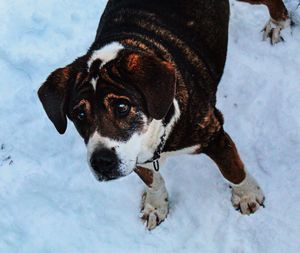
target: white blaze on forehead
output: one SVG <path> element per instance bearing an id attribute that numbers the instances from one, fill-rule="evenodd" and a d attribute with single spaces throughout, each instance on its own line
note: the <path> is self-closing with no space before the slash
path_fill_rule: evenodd
<path id="1" fill-rule="evenodd" d="M 116 58 L 117 55 L 120 50 L 124 49 L 123 45 L 122 45 L 118 42 L 113 42 L 109 44 L 108 44 L 100 49 L 94 51 L 88 62 L 88 67 L 90 68 L 93 62 L 98 59 L 102 61 L 100 68 L 102 67 L 108 62 Z"/>

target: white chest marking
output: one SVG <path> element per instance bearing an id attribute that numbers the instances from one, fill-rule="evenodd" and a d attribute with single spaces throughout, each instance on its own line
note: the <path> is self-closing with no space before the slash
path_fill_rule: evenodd
<path id="1" fill-rule="evenodd" d="M 175 98 L 173 102 L 175 109 L 175 113 L 171 120 L 165 128 L 163 125 L 162 120 L 153 120 L 150 124 L 146 132 L 143 137 L 143 141 L 141 149 L 138 156 L 138 163 L 142 164 L 144 162 L 152 158 L 155 151 L 160 143 L 161 139 L 160 137 L 165 133 L 166 134 L 166 138 L 167 140 L 177 120 L 179 119 L 180 115 L 180 111 L 178 103 L 176 99 Z"/>
<path id="2" fill-rule="evenodd" d="M 197 150 L 201 147 L 200 143 L 199 145 L 196 145 L 189 147 L 174 151 L 168 152 L 166 152 L 162 154 L 162 158 L 166 158 L 170 156 L 190 154 L 193 154 L 197 152 Z"/>
<path id="3" fill-rule="evenodd" d="M 94 77 L 91 81 L 92 87 L 93 85 L 94 90 L 96 90 L 97 82 L 99 78 L 97 76 L 95 79 Z"/>

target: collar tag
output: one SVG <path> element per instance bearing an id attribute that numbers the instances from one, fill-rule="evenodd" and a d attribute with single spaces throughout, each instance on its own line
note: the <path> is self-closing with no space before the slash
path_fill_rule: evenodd
<path id="1" fill-rule="evenodd" d="M 158 172 L 160 168 L 159 164 L 159 160 L 155 160 L 154 162 L 153 160 L 153 166 L 155 171 Z"/>

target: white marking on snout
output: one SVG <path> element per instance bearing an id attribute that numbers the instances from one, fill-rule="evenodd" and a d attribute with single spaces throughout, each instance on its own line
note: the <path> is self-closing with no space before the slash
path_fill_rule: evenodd
<path id="1" fill-rule="evenodd" d="M 125 176 L 131 173 L 135 169 L 136 165 L 137 156 L 140 150 L 142 142 L 142 136 L 138 133 L 134 133 L 131 137 L 127 142 L 123 142 L 114 140 L 107 137 L 103 137 L 97 130 L 89 140 L 87 146 L 87 156 L 88 162 L 91 168 L 92 168 L 90 163 L 91 157 L 93 153 L 99 146 L 105 148 L 114 149 L 118 158 L 120 163 L 119 170 L 122 175 Z"/>
<path id="2" fill-rule="evenodd" d="M 134 133 L 127 142 L 117 141 L 107 137 L 101 136 L 100 131 L 95 131 L 89 140 L 87 146 L 88 162 L 91 167 L 90 160 L 92 155 L 98 147 L 101 147 L 110 149 L 114 149 L 118 158 L 120 162 L 119 172 L 123 175 L 127 175 L 131 173 L 135 168 L 137 164 L 142 164 L 144 163 L 153 157 L 154 153 L 161 141 L 161 137 L 165 132 L 167 140 L 176 122 L 180 116 L 180 111 L 179 107 L 178 102 L 174 99 L 173 103 L 175 108 L 175 112 L 169 124 L 165 127 L 162 122 L 162 120 L 153 120 L 148 126 L 146 125 L 147 119 L 144 115 L 144 126 L 145 126 L 143 131 Z"/>
<path id="3" fill-rule="evenodd" d="M 112 42 L 99 49 L 94 51 L 90 58 L 88 62 L 88 67 L 90 68 L 92 64 L 95 60 L 100 59 L 102 62 L 100 68 L 104 66 L 105 64 L 114 59 L 117 57 L 119 51 L 125 48 L 118 42 Z"/>

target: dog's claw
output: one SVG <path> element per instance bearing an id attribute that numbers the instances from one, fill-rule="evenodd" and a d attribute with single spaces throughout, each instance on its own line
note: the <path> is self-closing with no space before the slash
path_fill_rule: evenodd
<path id="1" fill-rule="evenodd" d="M 150 213 L 146 215 L 144 214 L 142 218 L 144 220 L 146 228 L 149 230 L 152 230 L 153 229 L 160 224 L 163 220 L 161 220 L 156 212 L 151 212 L 153 213 Z"/>
<path id="2" fill-rule="evenodd" d="M 255 200 L 259 203 L 260 207 L 261 205 L 264 209 L 265 207 L 265 197 L 263 197 L 263 198 L 260 202 L 259 199 Z"/>
<path id="3" fill-rule="evenodd" d="M 280 34 L 281 30 L 282 30 L 290 26 L 291 24 L 291 20 L 289 19 L 282 21 L 276 21 L 272 19 L 270 19 L 262 30 L 261 32 L 263 32 L 263 41 L 268 40 L 266 39 L 270 38 L 271 45 L 274 45 L 280 42 L 284 42 L 285 41 L 281 35 Z"/>
<path id="4" fill-rule="evenodd" d="M 161 210 L 157 210 L 157 209 L 152 207 L 148 205 L 148 206 L 144 208 L 141 212 L 141 218 L 144 222 L 146 227 L 148 230 L 152 230 L 158 226 L 161 222 L 163 222 L 166 217 L 166 213 L 165 215 L 163 211 L 162 213 Z"/>
<path id="5" fill-rule="evenodd" d="M 142 197 L 142 205 L 140 218 L 144 221 L 145 225 L 148 230 L 152 230 L 157 227 L 160 223 L 164 221 L 167 216 L 168 212 L 168 201 L 166 196 L 161 196 L 165 198 L 154 198 L 150 195 L 148 196 L 146 192 L 145 192 Z"/>
<path id="6" fill-rule="evenodd" d="M 254 201 L 249 199 L 243 199 L 238 201 L 241 201 L 236 205 L 234 205 L 235 210 L 241 212 L 239 213 L 249 215 L 255 213 L 259 208 L 261 205 L 263 208 L 265 207 L 263 203 L 259 203 L 258 201 Z"/>
<path id="7" fill-rule="evenodd" d="M 239 185 L 233 185 L 232 190 L 232 198 L 231 200 L 233 205 L 236 210 L 241 212 L 241 214 L 249 215 L 255 212 L 260 208 L 258 207 L 263 206 L 263 205 L 265 198 L 263 193 L 261 189 L 256 182 L 250 175 L 247 175 L 247 176 L 244 181 L 244 182 Z"/>

